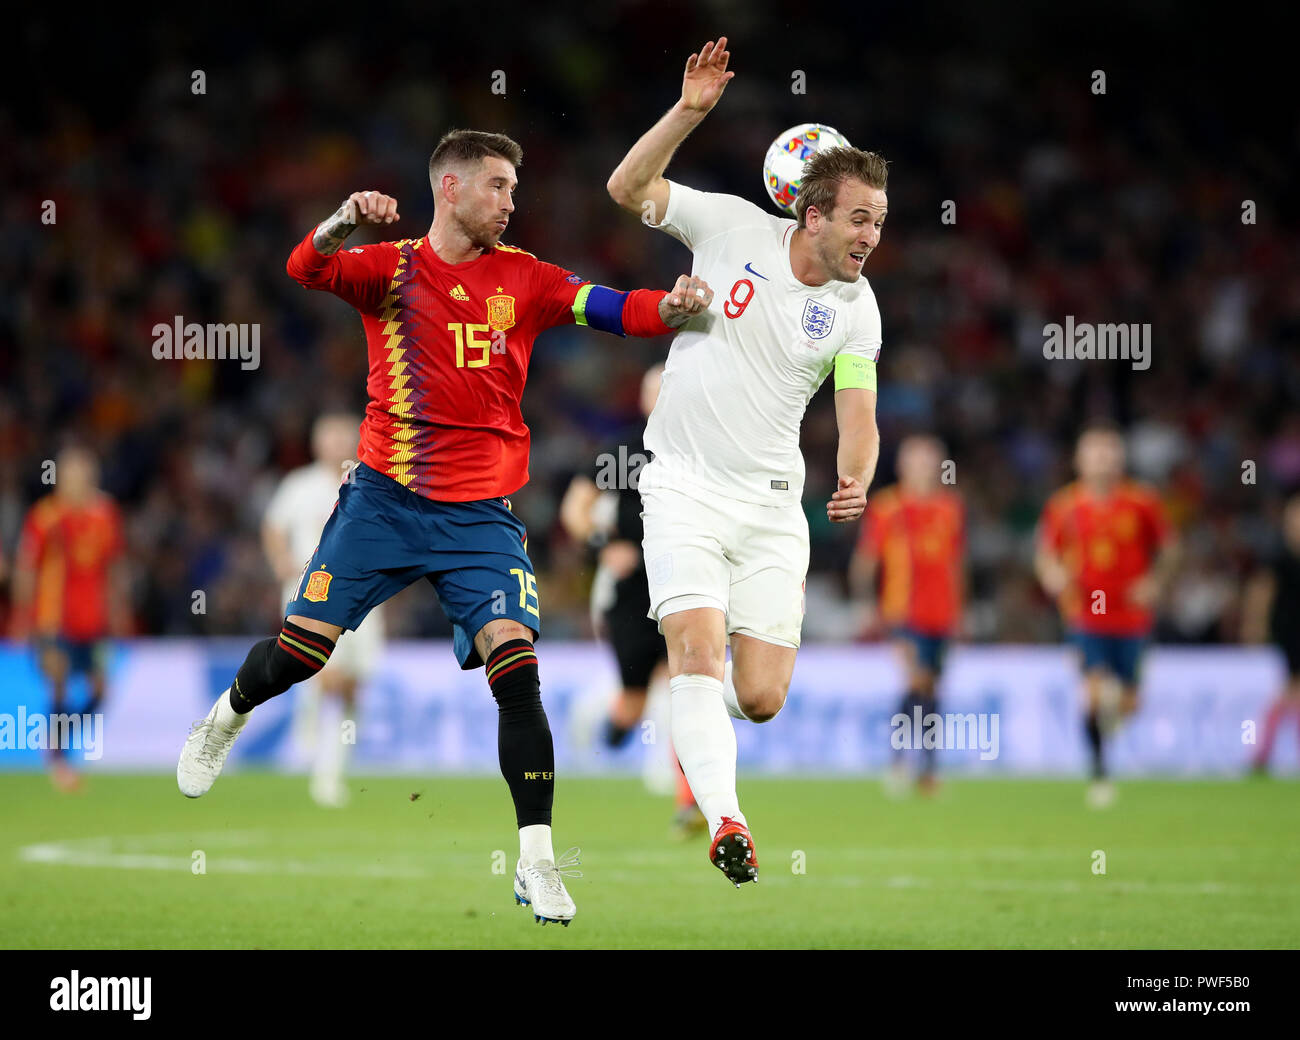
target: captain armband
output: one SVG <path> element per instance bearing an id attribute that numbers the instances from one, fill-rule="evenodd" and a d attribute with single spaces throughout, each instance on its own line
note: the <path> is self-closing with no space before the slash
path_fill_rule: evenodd
<path id="1" fill-rule="evenodd" d="M 847 389 L 864 389 L 873 391 L 877 389 L 876 362 L 857 355 L 841 353 L 836 355 L 834 365 L 834 385 L 836 391 Z"/>
<path id="2" fill-rule="evenodd" d="M 627 293 L 594 284 L 586 284 L 579 289 L 572 306 L 575 323 L 621 336 L 626 335 L 623 320 L 623 311 Z"/>

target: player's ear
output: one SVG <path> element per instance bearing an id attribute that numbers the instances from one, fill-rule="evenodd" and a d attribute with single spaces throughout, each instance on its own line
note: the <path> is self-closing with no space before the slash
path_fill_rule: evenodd
<path id="1" fill-rule="evenodd" d="M 454 204 L 457 199 L 460 185 L 459 179 L 454 173 L 448 172 L 443 175 L 440 182 L 441 192 L 443 200 Z"/>

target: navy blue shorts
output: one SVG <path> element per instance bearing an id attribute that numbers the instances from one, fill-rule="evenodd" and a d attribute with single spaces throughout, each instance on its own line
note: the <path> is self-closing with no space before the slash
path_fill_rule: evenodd
<path id="1" fill-rule="evenodd" d="M 1139 636 L 1116 636 L 1088 633 L 1075 630 L 1070 635 L 1070 641 L 1081 653 L 1083 671 L 1104 670 L 1128 686 L 1137 686 L 1141 656 L 1146 644 L 1146 638 Z"/>
<path id="2" fill-rule="evenodd" d="M 77 640 L 60 636 L 56 637 L 42 637 L 35 640 L 38 657 L 47 649 L 53 649 L 65 656 L 68 666 L 68 676 L 87 675 L 106 672 L 108 641 L 100 639 Z"/>
<path id="3" fill-rule="evenodd" d="M 363 464 L 356 467 L 352 480 L 341 484 L 338 503 L 323 529 L 319 543 L 300 580 L 295 597 L 286 605 L 286 616 L 299 615 L 350 629 L 358 627 L 369 611 L 420 578 L 429 580 L 454 628 L 454 651 L 463 670 L 483 664 L 473 645 L 474 636 L 491 620 L 513 619 L 540 635 L 540 614 L 534 571 L 526 551 L 526 527 L 512 512 L 507 498 L 466 502 L 437 502 L 425 498 Z"/>
<path id="4" fill-rule="evenodd" d="M 908 643 L 913 647 L 918 665 L 937 675 L 941 670 L 947 639 L 943 636 L 926 634 L 910 628 L 905 627 L 894 630 L 894 637 L 899 640 Z"/>

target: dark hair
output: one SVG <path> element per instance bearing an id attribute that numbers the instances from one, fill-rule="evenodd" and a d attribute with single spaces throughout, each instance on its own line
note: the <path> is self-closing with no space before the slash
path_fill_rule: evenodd
<path id="1" fill-rule="evenodd" d="M 1119 423 L 1112 419 L 1104 417 L 1099 417 L 1088 420 L 1079 432 L 1079 440 L 1090 434 L 1104 434 L 1124 439 L 1124 432 Z"/>
<path id="2" fill-rule="evenodd" d="M 805 163 L 794 205 L 799 228 L 806 226 L 806 210 L 811 206 L 828 217 L 833 211 L 840 184 L 846 180 L 857 180 L 873 188 L 884 190 L 887 184 L 888 170 L 887 161 L 876 153 L 845 146 L 838 146 L 814 153 Z"/>
<path id="3" fill-rule="evenodd" d="M 448 166 L 478 161 L 487 157 L 502 158 L 518 168 L 522 161 L 522 148 L 513 140 L 504 134 L 458 129 L 449 132 L 442 137 L 429 160 L 429 173 L 431 186 L 437 191 L 437 183 Z"/>

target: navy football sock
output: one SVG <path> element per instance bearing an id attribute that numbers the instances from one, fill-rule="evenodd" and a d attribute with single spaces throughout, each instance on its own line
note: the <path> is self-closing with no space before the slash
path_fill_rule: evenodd
<path id="1" fill-rule="evenodd" d="M 230 704 L 237 714 L 246 714 L 254 707 L 287 690 L 293 685 L 315 675 L 326 663 L 335 646 L 334 641 L 286 620 L 278 637 L 262 641 L 251 648 L 230 689 Z"/>
<path id="2" fill-rule="evenodd" d="M 498 746 L 500 767 L 510 789 L 519 827 L 551 824 L 554 793 L 554 754 L 552 736 L 541 700 L 537 658 L 531 642 L 516 638 L 496 647 L 488 656 L 486 674 L 499 710 Z"/>
<path id="3" fill-rule="evenodd" d="M 1085 729 L 1090 749 L 1092 761 L 1092 774 L 1094 779 L 1103 779 L 1106 775 L 1103 755 L 1102 736 L 1097 713 L 1089 710 L 1085 720 Z"/>

